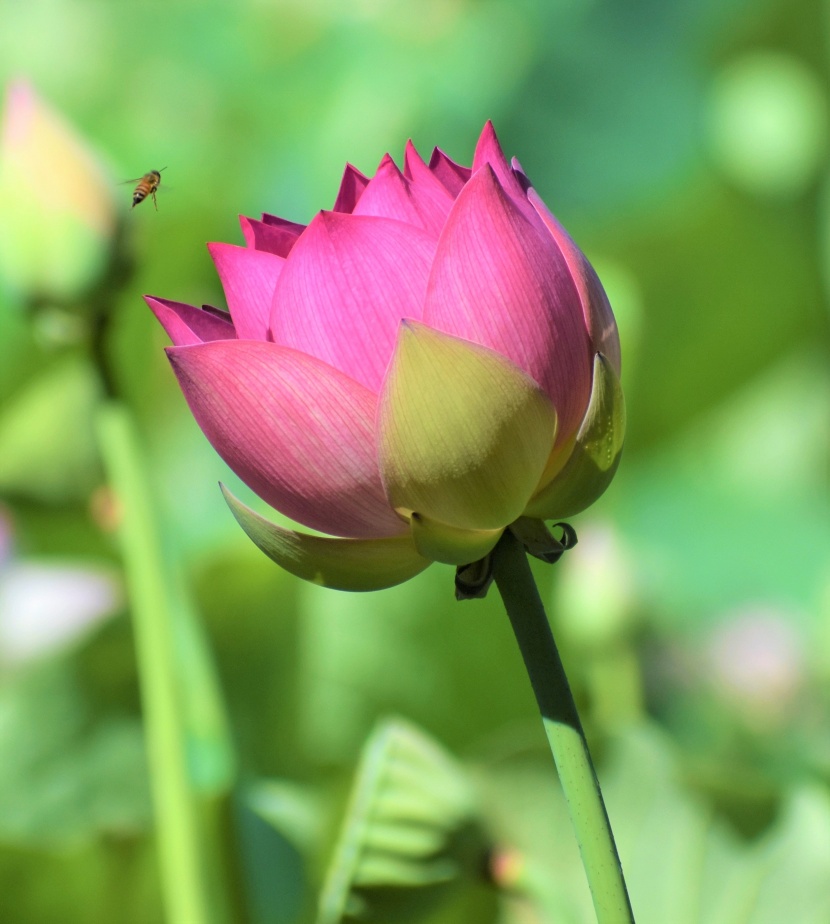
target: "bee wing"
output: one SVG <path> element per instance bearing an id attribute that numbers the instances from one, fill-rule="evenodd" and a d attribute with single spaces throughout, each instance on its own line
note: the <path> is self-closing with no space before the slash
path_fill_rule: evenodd
<path id="1" fill-rule="evenodd" d="M 138 182 L 143 179 L 143 176 L 124 180 L 119 182 L 117 185 L 121 185 L 134 184 Z"/>

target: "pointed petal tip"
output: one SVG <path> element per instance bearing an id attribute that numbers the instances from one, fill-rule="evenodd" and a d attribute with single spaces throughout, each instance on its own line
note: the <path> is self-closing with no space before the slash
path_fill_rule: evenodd
<path id="1" fill-rule="evenodd" d="M 236 339 L 237 335 L 230 318 L 220 317 L 191 305 L 145 294 L 144 299 L 176 347 L 216 340 L 227 340 Z"/>
<path id="2" fill-rule="evenodd" d="M 485 145 L 496 145 L 501 153 L 501 145 L 493 123 L 492 119 L 487 119 L 483 127 L 478 140 L 477 149 Z"/>

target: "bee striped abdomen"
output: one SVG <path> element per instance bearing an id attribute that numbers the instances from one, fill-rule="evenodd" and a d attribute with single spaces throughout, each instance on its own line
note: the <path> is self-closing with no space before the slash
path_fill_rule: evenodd
<path id="1" fill-rule="evenodd" d="M 133 193 L 132 207 L 134 207 L 142 202 L 149 195 L 153 197 L 154 205 L 157 209 L 156 196 L 156 192 L 161 182 L 160 171 L 154 170 L 144 175 L 139 181 Z"/>

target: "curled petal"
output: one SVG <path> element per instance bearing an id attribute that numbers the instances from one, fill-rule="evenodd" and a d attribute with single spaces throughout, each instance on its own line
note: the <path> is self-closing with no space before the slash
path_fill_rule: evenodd
<path id="1" fill-rule="evenodd" d="M 167 333 L 175 346 L 183 346 L 216 340 L 232 340 L 237 336 L 232 323 L 219 317 L 211 312 L 187 304 L 145 295 L 145 300 Z"/>
<path id="2" fill-rule="evenodd" d="M 503 528 L 484 530 L 458 529 L 413 512 L 410 523 L 413 540 L 418 551 L 424 558 L 453 565 L 465 565 L 482 558 L 494 548 L 503 532 Z"/>
<path id="3" fill-rule="evenodd" d="M 472 174 L 472 170 L 455 162 L 441 150 L 437 147 L 433 150 L 429 165 L 429 169 L 439 180 L 455 199 Z"/>
<path id="4" fill-rule="evenodd" d="M 378 538 L 403 533 L 407 528 L 389 507 L 380 480 L 375 450 L 374 425 L 377 398 L 361 385 L 314 358 L 271 343 L 239 340 L 168 349 L 168 355 L 196 421 L 222 458 L 263 499 L 289 517 L 312 528 L 341 536 Z"/>
<path id="5" fill-rule="evenodd" d="M 286 257 L 297 240 L 304 226 L 287 222 L 283 225 L 269 223 L 244 216 L 240 216 L 240 223 L 247 247 L 253 249 L 270 253 L 282 257 Z"/>
<path id="6" fill-rule="evenodd" d="M 383 218 L 322 212 L 316 216 L 286 262 L 275 293 L 271 319 L 273 341 L 311 354 L 345 373 L 377 393 L 394 347 L 400 317 L 420 317 L 434 246 L 433 239 L 419 228 Z"/>
<path id="7" fill-rule="evenodd" d="M 559 423 L 558 443 L 563 443 L 575 433 L 583 416 L 590 395 L 592 353 L 577 292 L 563 256 L 548 233 L 530 224 L 503 190 L 489 166 L 485 165 L 469 182 L 456 201 L 438 245 L 427 292 L 423 321 L 435 328 L 482 344 L 508 357 L 543 387 L 556 407 Z"/>
<path id="8" fill-rule="evenodd" d="M 565 259 L 581 301 L 585 322 L 594 350 L 606 356 L 619 376 L 621 369 L 620 344 L 616 322 L 605 291 L 593 267 L 549 209 L 532 186 L 528 191 L 528 200 L 532 204 L 550 232 Z"/>
<path id="9" fill-rule="evenodd" d="M 352 213 L 363 192 L 369 183 L 369 178 L 351 164 L 347 163 L 332 211 L 347 213 Z"/>
<path id="10" fill-rule="evenodd" d="M 566 518 L 577 514 L 595 502 L 608 487 L 618 466 L 622 450 L 625 431 L 625 409 L 623 393 L 613 364 L 599 352 L 595 357 L 592 394 L 588 409 L 578 432 L 574 448 L 566 464 L 556 477 L 533 498 L 526 510 L 527 516 L 548 519 Z"/>
<path id="11" fill-rule="evenodd" d="M 224 243 L 209 243 L 208 248 L 220 278 L 237 335 L 240 339 L 267 340 L 271 304 L 277 281 L 285 264 L 284 259 L 271 253 Z"/>
<path id="12" fill-rule="evenodd" d="M 458 529 L 495 530 L 505 526 L 520 515 L 536 487 L 550 452 L 556 430 L 556 415 L 550 400 L 534 381 L 504 357 L 482 347 L 439 332 L 410 320 L 402 323 L 398 344 L 384 385 L 378 415 L 379 452 L 382 475 L 390 503 L 404 515 L 417 514 Z"/>
<path id="13" fill-rule="evenodd" d="M 419 555 L 411 538 L 407 535 L 377 539 L 344 539 L 320 537 L 284 529 L 268 521 L 235 498 L 225 486 L 221 486 L 225 498 L 239 524 L 255 544 L 276 563 L 296 576 L 319 585 L 335 589 L 353 591 L 371 591 L 383 589 L 406 581 L 427 567 L 431 561 Z"/>

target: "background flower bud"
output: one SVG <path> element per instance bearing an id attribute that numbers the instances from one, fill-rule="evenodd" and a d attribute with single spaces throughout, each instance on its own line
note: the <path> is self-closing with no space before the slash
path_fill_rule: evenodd
<path id="1" fill-rule="evenodd" d="M 6 88 L 0 145 L 0 283 L 25 300 L 69 301 L 83 292 L 103 270 L 116 220 L 112 189 L 105 170 L 90 147 L 62 117 L 41 100 L 26 82 L 13 82 Z"/>

